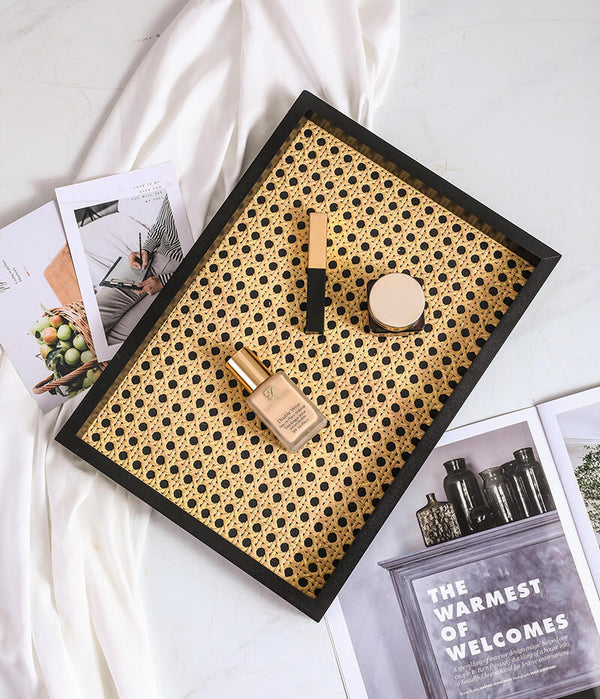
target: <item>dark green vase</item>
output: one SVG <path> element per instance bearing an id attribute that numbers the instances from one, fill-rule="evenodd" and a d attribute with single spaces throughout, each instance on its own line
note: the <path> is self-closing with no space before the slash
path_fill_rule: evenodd
<path id="1" fill-rule="evenodd" d="M 467 468 L 464 458 L 458 458 L 447 461 L 443 464 L 447 472 L 444 482 L 444 490 L 447 498 L 454 506 L 461 531 L 464 535 L 491 528 L 495 525 L 493 514 L 487 505 L 481 492 L 475 474 Z"/>

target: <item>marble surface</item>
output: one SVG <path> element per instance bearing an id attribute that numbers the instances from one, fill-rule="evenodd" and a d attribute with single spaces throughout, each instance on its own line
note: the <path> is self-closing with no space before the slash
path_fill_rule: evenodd
<path id="1" fill-rule="evenodd" d="M 484 3 L 473 0 L 404 0 L 398 65 L 386 99 L 376 116 L 375 132 L 563 254 L 563 259 L 469 398 L 453 424 L 463 424 L 600 384 L 600 307 L 598 303 L 600 255 L 599 217 L 600 101 L 597 85 L 600 66 L 600 9 L 594 0 L 494 0 Z M 71 182 L 100 125 L 142 57 L 185 2 L 180 0 L 38 0 L 31 2 L 0 0 L 0 64 L 3 68 L 0 92 L 0 225 L 4 225 L 51 198 L 54 187 Z M 344 693 L 325 626 L 308 620 L 158 514 L 152 518 L 145 555 L 144 591 L 161 697 L 342 697 Z"/>

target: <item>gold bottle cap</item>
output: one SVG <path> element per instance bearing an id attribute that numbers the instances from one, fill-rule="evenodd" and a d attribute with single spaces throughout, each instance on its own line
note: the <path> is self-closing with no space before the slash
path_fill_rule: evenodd
<path id="1" fill-rule="evenodd" d="M 247 348 L 243 347 L 226 361 L 227 368 L 234 376 L 249 392 L 253 392 L 256 388 L 273 374 L 258 358 L 254 352 Z"/>
<path id="2" fill-rule="evenodd" d="M 399 332 L 408 329 L 418 321 L 423 313 L 425 305 L 425 298 L 423 290 L 419 282 L 407 274 L 401 273 L 391 273 L 380 277 L 372 286 L 369 294 L 368 303 L 369 312 L 372 317 L 379 325 L 392 332 Z"/>

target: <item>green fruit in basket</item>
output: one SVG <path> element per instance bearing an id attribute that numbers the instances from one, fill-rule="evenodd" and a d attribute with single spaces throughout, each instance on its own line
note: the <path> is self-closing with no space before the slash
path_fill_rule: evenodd
<path id="1" fill-rule="evenodd" d="M 83 380 L 82 384 L 82 388 L 89 388 L 92 384 L 94 382 L 90 381 L 86 376 Z"/>
<path id="2" fill-rule="evenodd" d="M 72 341 L 73 346 L 80 351 L 84 351 L 88 349 L 87 345 L 84 338 L 81 334 L 76 334 Z"/>
<path id="3" fill-rule="evenodd" d="M 57 347 L 64 351 L 65 351 L 69 349 L 73 346 L 71 342 L 67 340 L 59 340 Z"/>
<path id="4" fill-rule="evenodd" d="M 39 336 L 44 329 L 49 326 L 49 321 L 46 317 L 36 321 L 31 327 L 31 331 L 33 335 Z"/>
<path id="5" fill-rule="evenodd" d="M 67 386 L 68 391 L 78 390 L 81 386 L 83 377 L 79 376 L 71 380 Z"/>
<path id="6" fill-rule="evenodd" d="M 66 350 L 64 354 L 64 360 L 67 365 L 72 366 L 78 366 L 81 362 L 80 358 L 81 356 L 79 351 L 75 348 L 71 348 Z"/>
<path id="7" fill-rule="evenodd" d="M 101 374 L 101 370 L 98 368 L 94 369 L 88 369 L 86 373 L 86 378 L 93 384 Z"/>
<path id="8" fill-rule="evenodd" d="M 57 333 L 55 328 L 51 327 L 45 327 L 41 332 L 41 336 L 44 342 L 49 345 L 54 345 L 57 341 Z"/>
<path id="9" fill-rule="evenodd" d="M 69 340 L 72 336 L 72 331 L 68 324 L 63 324 L 58 327 L 57 331 L 57 335 L 60 340 Z"/>
<path id="10" fill-rule="evenodd" d="M 86 351 L 81 352 L 81 363 L 83 364 L 96 358 L 94 354 L 94 353 L 89 350 L 84 350 Z"/>
<path id="11" fill-rule="evenodd" d="M 42 344 L 40 348 L 40 353 L 43 359 L 47 359 L 46 358 L 52 349 L 51 347 L 46 344 Z"/>
<path id="12" fill-rule="evenodd" d="M 48 316 L 44 316 L 39 320 L 37 322 L 37 329 L 40 333 L 46 328 L 51 326 L 50 319 Z"/>

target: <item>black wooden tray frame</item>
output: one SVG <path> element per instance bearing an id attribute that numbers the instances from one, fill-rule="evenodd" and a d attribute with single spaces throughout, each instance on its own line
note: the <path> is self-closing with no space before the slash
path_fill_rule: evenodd
<path id="1" fill-rule="evenodd" d="M 56 440 L 216 551 L 313 619 L 320 620 L 382 525 L 500 348 L 559 260 L 561 255 L 516 226 L 309 92 L 304 90 L 295 102 L 169 281 L 73 414 L 57 435 Z M 496 230 L 519 247 L 518 253 L 536 265 L 530 277 L 466 372 L 397 476 L 316 598 L 311 598 L 272 572 L 147 485 L 81 440 L 76 434 L 142 342 L 230 219 L 303 115 L 321 117 L 373 151 L 396 165 Z"/>

